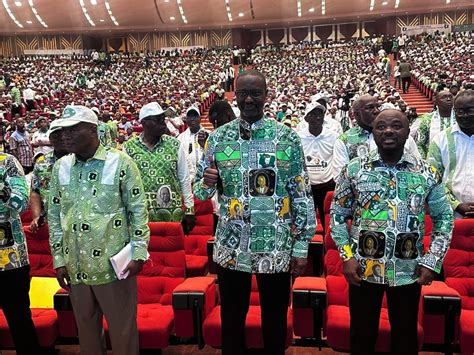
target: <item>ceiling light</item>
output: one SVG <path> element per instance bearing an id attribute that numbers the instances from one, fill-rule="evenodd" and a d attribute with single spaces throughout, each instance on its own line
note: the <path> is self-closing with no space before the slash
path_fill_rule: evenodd
<path id="1" fill-rule="evenodd" d="M 388 2 L 387 1 L 383 1 L 382 4 L 383 6 L 388 5 Z"/>
<path id="2" fill-rule="evenodd" d="M 315 10 L 314 8 L 311 8 L 307 11 L 312 12 L 316 11 Z"/>
<path id="3" fill-rule="evenodd" d="M 450 0 L 446 0 L 446 4 L 449 4 L 450 2 Z"/>
<path id="4" fill-rule="evenodd" d="M 32 24 L 32 21 L 28 20 L 25 22 L 28 24 Z"/>
<path id="5" fill-rule="evenodd" d="M 23 28 L 23 26 L 15 17 L 11 11 L 8 4 L 6 0 L 2 0 L 3 5 L 7 12 L 9 16 L 14 22 L 18 27 Z"/>
<path id="6" fill-rule="evenodd" d="M 233 19 L 231 11 L 229 4 L 230 0 L 225 0 L 226 9 L 228 18 L 228 19 L 231 23 L 233 20 Z M 241 16 L 240 14 L 244 15 L 242 14 L 244 13 L 239 13 L 239 16 Z"/>
<path id="7" fill-rule="evenodd" d="M 91 26 L 95 26 L 95 24 L 90 17 L 85 6 L 84 1 L 85 0 L 79 0 L 80 5 L 83 13 L 87 20 Z"/>
<path id="8" fill-rule="evenodd" d="M 181 0 L 177 0 L 178 7 L 181 15 L 182 20 L 186 25 L 187 23 L 188 22 L 184 13 L 184 10 L 181 3 L 182 2 Z"/>
<path id="9" fill-rule="evenodd" d="M 237 15 L 239 15 L 239 17 L 243 17 L 244 15 L 245 14 L 241 12 Z"/>
<path id="10" fill-rule="evenodd" d="M 370 7 L 370 11 L 373 11 L 375 3 L 375 0 L 371 0 Z"/>
<path id="11" fill-rule="evenodd" d="M 91 1 L 91 5 L 97 5 L 97 0 L 91 0 L 90 3 Z"/>
<path id="12" fill-rule="evenodd" d="M 174 15 L 173 17 L 172 15 L 170 18 L 171 21 L 174 21 L 175 19 Z"/>
<path id="13" fill-rule="evenodd" d="M 302 16 L 301 7 L 301 0 L 297 0 L 297 11 L 298 17 L 301 17 Z"/>
<path id="14" fill-rule="evenodd" d="M 395 3 L 395 8 L 398 8 L 400 3 L 400 0 L 396 0 Z"/>
<path id="15" fill-rule="evenodd" d="M 17 7 L 21 7 L 22 5 L 23 4 L 19 1 L 16 1 L 14 2 Z"/>
<path id="16" fill-rule="evenodd" d="M 36 18 L 41 25 L 46 28 L 48 27 L 47 25 L 42 19 L 38 13 L 35 7 L 34 8 L 33 0 L 28 0 L 29 5 Z"/>
<path id="17" fill-rule="evenodd" d="M 108 0 L 105 0 L 105 6 L 109 15 L 110 19 L 111 19 L 115 26 L 119 26 L 119 23 L 118 23 L 113 15 L 110 5 Z M 103 22 L 102 19 L 101 22 Z"/>
<path id="18" fill-rule="evenodd" d="M 322 15 L 325 15 L 326 11 L 326 0 L 321 0 L 321 11 Z"/>
<path id="19" fill-rule="evenodd" d="M 104 19 L 100 19 L 100 22 L 104 22 L 105 20 Z"/>

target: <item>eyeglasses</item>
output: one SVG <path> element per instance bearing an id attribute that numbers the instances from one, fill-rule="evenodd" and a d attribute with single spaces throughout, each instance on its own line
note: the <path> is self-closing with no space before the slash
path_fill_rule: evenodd
<path id="1" fill-rule="evenodd" d="M 371 105 L 367 105 L 363 108 L 366 110 L 374 111 L 375 110 L 380 110 L 381 106 L 380 104 L 369 104 Z"/>
<path id="2" fill-rule="evenodd" d="M 455 108 L 454 110 L 457 115 L 466 115 L 466 114 L 470 115 L 474 115 L 474 106 L 470 106 L 472 107 L 462 108 Z"/>
<path id="3" fill-rule="evenodd" d="M 236 97 L 239 99 L 245 99 L 249 96 L 250 96 L 254 99 L 257 99 L 263 96 L 264 94 L 265 93 L 261 90 L 256 89 L 254 90 L 239 90 L 235 91 Z"/>

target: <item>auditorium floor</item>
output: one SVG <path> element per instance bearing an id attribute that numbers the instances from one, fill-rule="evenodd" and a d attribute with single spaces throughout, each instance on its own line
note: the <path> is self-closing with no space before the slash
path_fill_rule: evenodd
<path id="1" fill-rule="evenodd" d="M 163 350 L 162 355 L 186 355 L 190 354 L 203 355 L 217 355 L 221 353 L 220 351 L 206 346 L 203 350 L 198 350 L 197 346 L 189 345 L 177 345 L 175 346 L 171 346 Z M 297 355 L 327 354 L 347 354 L 345 353 L 335 352 L 330 349 L 324 348 L 320 352 L 317 348 L 299 347 L 291 347 L 286 351 L 286 355 Z M 76 345 L 63 345 L 58 347 L 60 355 L 74 355 L 79 354 L 79 347 Z M 2 355 L 15 355 L 16 351 L 3 351 Z M 442 353 L 428 352 L 421 352 L 420 355 L 436 355 Z M 107 355 L 113 355 L 110 350 Z"/>

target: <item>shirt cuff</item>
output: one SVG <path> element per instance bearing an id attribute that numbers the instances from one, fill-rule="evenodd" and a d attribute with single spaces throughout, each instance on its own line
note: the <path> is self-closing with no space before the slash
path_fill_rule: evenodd
<path id="1" fill-rule="evenodd" d="M 146 261 L 148 258 L 148 254 L 147 249 L 141 248 L 137 248 L 132 246 L 132 260 L 136 261 L 139 260 Z"/>
<path id="2" fill-rule="evenodd" d="M 185 214 L 188 215 L 193 215 L 195 214 L 194 209 L 194 207 L 186 207 L 185 210 Z"/>
<path id="3" fill-rule="evenodd" d="M 436 265 L 433 267 L 431 262 L 427 263 L 427 259 L 430 260 L 432 254 L 428 253 L 429 254 L 426 254 L 420 259 L 418 263 L 419 265 L 431 270 L 438 274 L 441 272 L 441 267 L 442 263 L 440 262 L 436 262 Z"/>
<path id="4" fill-rule="evenodd" d="M 308 249 L 309 243 L 305 241 L 295 241 L 292 251 L 292 257 L 301 258 L 307 258 L 308 253 Z"/>
<path id="5" fill-rule="evenodd" d="M 54 269 L 57 269 L 61 267 L 65 267 L 66 265 L 63 255 L 56 254 L 58 255 L 54 255 L 53 260 L 53 265 Z"/>

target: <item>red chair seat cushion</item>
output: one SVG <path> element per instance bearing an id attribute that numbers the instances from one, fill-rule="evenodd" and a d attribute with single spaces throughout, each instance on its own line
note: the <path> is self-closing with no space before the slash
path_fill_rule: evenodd
<path id="1" fill-rule="evenodd" d="M 254 305 L 250 305 L 246 320 L 246 327 L 245 331 L 246 343 L 247 348 L 255 349 L 259 349 L 263 348 L 263 338 L 261 324 L 261 313 L 260 306 Z M 221 329 L 220 306 L 217 306 L 209 313 L 204 322 L 203 327 L 203 335 L 206 344 L 212 347 L 217 348 L 221 347 Z M 291 345 L 293 336 L 293 329 L 292 312 L 289 307 L 288 314 L 288 318 L 286 345 L 287 347 Z"/>
<path id="2" fill-rule="evenodd" d="M 59 335 L 57 316 L 54 309 L 41 309 L 32 309 L 32 318 L 34 323 L 40 346 L 47 348 L 53 348 Z M 0 348 L 15 348 L 11 337 L 6 319 L 2 311 L 0 309 Z"/>
<path id="3" fill-rule="evenodd" d="M 206 256 L 192 255 L 186 255 L 186 276 L 189 277 L 204 276 L 207 274 L 208 268 L 208 257 Z"/>
<path id="4" fill-rule="evenodd" d="M 330 305 L 327 309 L 327 324 L 326 322 L 327 339 L 328 345 L 334 349 L 340 351 L 349 351 L 350 347 L 350 318 L 349 307 L 341 305 Z M 390 352 L 390 325 L 388 315 L 388 310 L 382 307 L 379 326 L 379 332 L 376 345 L 376 352 Z M 418 326 L 418 337 L 419 348 L 420 350 L 423 342 L 423 330 L 419 323 Z"/>
<path id="5" fill-rule="evenodd" d="M 168 305 L 154 304 L 138 304 L 137 313 L 137 323 L 139 338 L 140 349 L 161 349 L 167 347 L 169 338 L 173 328 L 173 313 L 172 306 Z M 109 340 L 107 324 L 104 317 L 103 326 Z"/>
<path id="6" fill-rule="evenodd" d="M 474 354 L 474 310 L 463 309 L 461 313 L 460 322 L 460 340 L 461 352 L 464 354 Z"/>

